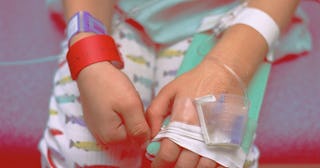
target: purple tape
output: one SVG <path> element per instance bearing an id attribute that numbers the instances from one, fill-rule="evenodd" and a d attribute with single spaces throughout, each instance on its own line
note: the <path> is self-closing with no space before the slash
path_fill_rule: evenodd
<path id="1" fill-rule="evenodd" d="M 87 12 L 81 12 L 84 14 L 82 15 L 83 21 L 83 30 L 86 32 L 93 32 L 99 34 L 105 34 L 107 33 L 106 30 L 105 26 L 100 21 L 96 19 Z"/>

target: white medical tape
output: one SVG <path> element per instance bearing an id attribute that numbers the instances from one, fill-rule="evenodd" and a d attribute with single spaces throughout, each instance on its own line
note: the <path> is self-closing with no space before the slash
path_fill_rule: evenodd
<path id="1" fill-rule="evenodd" d="M 234 20 L 229 23 L 229 25 L 243 24 L 247 25 L 251 27 L 261 34 L 266 41 L 270 51 L 273 47 L 274 43 L 278 40 L 280 32 L 279 26 L 277 24 L 273 19 L 273 18 L 263 11 L 259 9 L 256 8 L 246 7 L 236 16 Z"/>
<path id="2" fill-rule="evenodd" d="M 224 146 L 216 146 L 208 147 L 204 142 L 200 126 L 191 125 L 179 122 L 170 122 L 167 126 L 162 128 L 161 130 L 153 140 L 154 141 L 159 141 L 164 138 L 168 138 L 169 139 L 178 145 L 182 147 L 209 159 L 213 160 L 223 166 L 233 168 L 242 168 L 246 158 L 246 154 L 244 152 L 240 147 L 236 148 L 227 148 Z"/>
<path id="3" fill-rule="evenodd" d="M 280 29 L 276 22 L 268 14 L 261 10 L 256 8 L 247 7 L 247 2 L 243 2 L 229 11 L 225 13 L 221 13 L 207 16 L 203 19 L 197 31 L 198 32 L 203 32 L 212 29 L 213 33 L 217 36 L 223 31 L 233 25 L 238 24 L 244 24 L 251 27 L 257 31 L 258 33 L 262 35 L 266 42 L 268 46 L 269 51 L 267 55 L 267 61 L 274 61 L 273 48 L 276 44 L 280 35 Z"/>

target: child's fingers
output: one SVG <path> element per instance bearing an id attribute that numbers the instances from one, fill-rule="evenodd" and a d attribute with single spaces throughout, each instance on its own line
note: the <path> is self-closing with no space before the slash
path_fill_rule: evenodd
<path id="1" fill-rule="evenodd" d="M 164 87 L 160 92 L 155 98 L 147 110 L 146 117 L 147 115 L 147 120 L 151 128 L 151 134 L 153 138 L 159 131 L 167 114 L 168 114 L 170 109 L 169 108 L 171 104 L 170 104 L 174 97 L 175 93 L 174 89 L 172 88 L 168 85 L 169 86 Z"/>
<path id="2" fill-rule="evenodd" d="M 123 141 L 127 138 L 127 132 L 125 127 L 118 113 L 115 112 L 111 109 L 107 110 L 103 110 L 108 112 L 104 114 L 108 114 L 106 115 L 101 115 L 95 114 L 95 116 L 91 115 L 91 113 L 87 114 L 88 113 L 84 113 L 84 117 L 89 128 L 94 135 L 98 142 L 104 145 L 109 145 L 107 144 Z"/>
<path id="3" fill-rule="evenodd" d="M 175 164 L 179 156 L 181 149 L 179 146 L 170 140 L 168 139 L 164 139 L 161 141 L 160 150 L 152 163 L 152 167 L 155 168 L 161 168 L 170 167 L 174 167 Z"/>
<path id="4" fill-rule="evenodd" d="M 130 99 L 122 101 L 122 105 L 118 107 L 119 111 L 117 112 L 119 112 L 123 120 L 127 133 L 129 137 L 134 139 L 135 141 L 141 145 L 142 145 L 147 141 L 149 140 L 150 136 L 150 129 L 146 121 L 144 114 L 143 106 L 137 93 L 134 95 L 130 96 Z"/>
<path id="5" fill-rule="evenodd" d="M 180 154 L 178 159 L 177 160 L 175 167 L 192 168 L 196 167 L 200 158 L 201 157 L 197 154 L 189 150 L 185 149 L 183 149 Z"/>
<path id="6" fill-rule="evenodd" d="M 210 167 L 215 168 L 219 166 L 219 164 L 218 164 L 214 161 L 210 159 L 203 157 L 201 157 L 198 163 L 197 167 Z M 219 168 L 221 167 L 222 168 L 224 167 L 220 166 Z"/>

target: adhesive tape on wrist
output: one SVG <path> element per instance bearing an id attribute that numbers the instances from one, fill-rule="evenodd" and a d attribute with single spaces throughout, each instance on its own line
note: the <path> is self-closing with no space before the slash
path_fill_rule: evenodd
<path id="1" fill-rule="evenodd" d="M 244 8 L 242 12 L 240 12 L 236 18 L 235 18 L 231 24 L 231 25 L 240 24 L 244 24 L 249 26 L 253 28 L 263 36 L 263 37 L 266 41 L 269 48 L 269 50 L 273 47 L 274 43 L 278 38 L 280 33 L 280 30 L 278 26 L 274 20 L 266 13 L 261 10 L 255 8 L 251 8 L 247 7 L 249 8 Z"/>

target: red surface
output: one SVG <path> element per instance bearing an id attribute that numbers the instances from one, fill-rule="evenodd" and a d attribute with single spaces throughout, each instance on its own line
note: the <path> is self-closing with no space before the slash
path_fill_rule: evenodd
<path id="1" fill-rule="evenodd" d="M 319 18 L 320 5 L 308 2 L 302 5 L 310 17 L 310 26 L 314 40 L 313 45 L 313 50 L 305 56 L 297 58 L 293 61 L 287 62 L 273 66 L 264 103 L 262 108 L 258 130 L 257 143 L 262 153 L 261 158 L 261 163 L 320 163 L 320 118 L 320 101 L 319 97 L 320 93 L 320 58 L 318 53 L 320 49 Z M 41 136 L 47 119 L 49 98 L 52 87 L 52 79 L 55 68 L 59 65 L 54 62 L 40 64 L 4 67 L 0 65 L 0 167 L 40 167 L 39 153 L 37 149 L 37 144 Z M 47 10 L 43 0 L 30 0 L 26 1 L 12 0 L 8 1 L 0 0 L 0 61 L 7 61 L 21 59 L 37 58 L 60 53 L 59 45 L 63 37 L 61 28 L 65 25 L 59 20 L 52 20 L 53 16 Z"/>
<path id="2" fill-rule="evenodd" d="M 2 167 L 9 168 L 27 167 L 34 168 L 40 167 L 40 153 L 33 148 L 35 147 L 15 146 L 7 149 L 2 147 L 1 148 L 0 156 L 1 162 L 0 166 Z"/>

